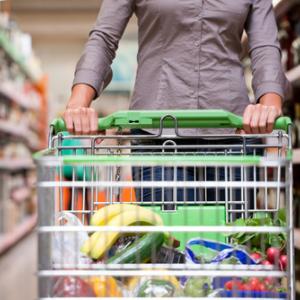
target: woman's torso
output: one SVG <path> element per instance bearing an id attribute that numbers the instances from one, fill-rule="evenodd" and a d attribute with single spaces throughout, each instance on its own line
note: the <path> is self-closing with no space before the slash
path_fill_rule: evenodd
<path id="1" fill-rule="evenodd" d="M 241 114 L 249 103 L 249 99 L 244 77 L 244 73 L 240 58 L 242 50 L 241 45 L 241 38 L 252 0 L 136 0 L 136 14 L 138 18 L 139 32 L 139 43 L 138 68 L 135 87 L 130 109 L 205 109 L 218 108 Z"/>

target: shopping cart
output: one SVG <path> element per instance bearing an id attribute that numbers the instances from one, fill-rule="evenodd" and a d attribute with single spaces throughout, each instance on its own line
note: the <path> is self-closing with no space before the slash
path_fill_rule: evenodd
<path id="1" fill-rule="evenodd" d="M 257 135 L 216 134 L 205 134 L 198 128 L 242 128 L 242 118 L 227 112 L 216 110 L 199 111 L 139 111 L 119 112 L 99 120 L 99 130 L 115 128 L 116 132 L 112 135 L 84 136 L 72 136 L 67 133 L 63 119 L 55 120 L 50 127 L 49 148 L 35 155 L 38 168 L 39 232 L 39 299 L 110 297 L 120 298 L 125 297 L 181 298 L 246 299 L 263 298 L 295 300 L 293 238 L 293 221 L 291 123 L 289 118 L 278 118 L 273 134 Z M 147 133 L 149 129 L 156 129 L 154 134 Z M 192 136 L 188 136 L 190 128 L 194 130 Z"/>

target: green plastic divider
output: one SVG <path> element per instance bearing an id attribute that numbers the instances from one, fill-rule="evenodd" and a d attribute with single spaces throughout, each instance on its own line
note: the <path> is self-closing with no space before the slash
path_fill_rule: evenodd
<path id="1" fill-rule="evenodd" d="M 148 207 L 152 209 L 162 217 L 165 226 L 226 226 L 226 211 L 225 206 L 219 205 L 212 205 L 186 204 L 182 203 L 177 205 L 176 210 L 172 211 L 165 211 L 161 210 L 161 206 L 155 205 L 153 203 L 148 205 Z M 172 234 L 176 239 L 180 241 L 180 245 L 179 250 L 184 251 L 185 246 L 190 239 L 195 238 L 208 239 L 221 242 L 226 244 L 226 236 L 224 233 L 216 232 L 209 233 L 203 232 L 199 233 L 181 232 L 172 232 Z M 201 255 L 211 253 L 211 251 L 206 248 L 202 247 L 197 247 L 196 251 L 197 255 Z M 141 205 L 147 206 L 143 202 Z"/>
<path id="2" fill-rule="evenodd" d="M 252 165 L 256 165 L 260 164 L 262 158 L 259 156 L 248 156 L 244 155 L 226 156 L 221 156 L 195 155 L 191 156 L 175 155 L 165 155 L 161 156 L 157 155 L 153 155 L 149 156 L 145 155 L 100 155 L 90 156 L 80 155 L 76 156 L 74 155 L 62 157 L 63 163 L 66 164 L 92 164 L 96 163 L 101 164 L 164 164 L 191 164 L 195 163 L 216 164 L 237 164 Z"/>
<path id="3" fill-rule="evenodd" d="M 164 128 L 175 128 L 177 122 L 178 128 L 232 128 L 241 129 L 243 126 L 243 121 L 241 117 L 227 111 L 221 110 L 174 110 L 170 111 L 166 110 L 161 111 L 157 110 L 155 111 L 120 111 L 103 118 L 99 118 L 98 123 L 99 130 L 104 130 L 113 128 L 130 129 L 151 129 L 160 128 L 162 118 L 164 118 L 163 125 Z M 275 129 L 279 130 L 283 130 L 287 132 L 288 128 L 292 123 L 291 119 L 287 117 L 282 117 L 277 119 L 275 125 Z M 66 131 L 65 123 L 63 119 L 55 119 L 51 124 L 54 128 L 56 134 L 63 131 Z"/>

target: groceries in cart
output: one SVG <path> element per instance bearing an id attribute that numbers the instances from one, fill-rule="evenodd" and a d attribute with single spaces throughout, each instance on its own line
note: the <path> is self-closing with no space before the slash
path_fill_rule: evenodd
<path id="1" fill-rule="evenodd" d="M 184 251 L 179 251 L 180 242 L 166 232 L 151 232 L 140 234 L 100 231 L 96 231 L 89 236 L 83 231 L 79 237 L 81 245 L 77 245 L 77 251 L 81 253 L 77 258 L 81 263 L 122 265 L 146 263 L 165 264 L 178 264 L 219 265 L 223 264 L 232 265 L 262 265 L 277 269 L 285 270 L 287 257 L 285 253 L 286 235 L 278 235 L 274 239 L 274 234 L 270 233 L 263 236 L 259 233 L 242 233 L 229 235 L 230 244 L 201 238 L 190 239 L 184 246 Z M 226 297 L 285 298 L 286 294 L 281 280 L 272 277 L 260 278 L 254 276 L 237 278 L 225 277 L 154 276 L 132 277 L 121 281 L 119 277 L 99 276 L 94 276 L 86 279 L 74 277 L 57 278 L 53 286 L 53 294 L 58 297 L 121 297 L 125 296 L 140 297 L 207 297 L 216 295 Z M 140 225 L 159 226 L 164 226 L 162 217 L 149 207 L 143 207 L 136 204 L 124 204 L 116 203 L 103 207 L 94 213 L 90 222 L 90 226 L 136 226 Z M 258 214 L 250 218 L 237 219 L 230 225 L 242 224 L 246 226 L 260 226 L 269 224 L 285 226 L 285 213 L 281 210 L 276 219 L 267 214 Z M 60 221 L 64 220 L 66 226 L 82 226 L 81 222 L 73 214 L 63 212 L 60 216 Z M 66 249 L 76 249 L 72 243 L 74 239 L 67 235 L 63 241 Z M 67 263 L 75 253 L 65 252 L 67 257 L 63 260 Z M 266 252 L 260 248 L 260 240 L 265 239 Z M 202 255 L 197 254 L 196 247 L 202 247 Z M 212 252 L 203 251 L 204 247 Z"/>
<path id="2" fill-rule="evenodd" d="M 81 248 L 81 252 L 94 261 L 101 261 L 105 263 L 112 264 L 147 263 L 185 263 L 185 258 L 184 254 L 174 249 L 179 246 L 180 242 L 167 232 L 148 232 L 143 235 L 141 234 L 123 233 L 116 231 L 114 232 L 95 232 L 84 242 Z M 117 227 L 124 226 L 134 226 L 138 225 L 161 226 L 164 224 L 161 217 L 150 208 L 143 207 L 138 205 L 128 204 L 117 204 L 108 205 L 100 209 L 92 216 L 90 224 L 93 226 L 113 226 Z"/>
<path id="3" fill-rule="evenodd" d="M 80 248 L 83 243 L 87 240 L 88 236 L 86 232 L 82 231 L 80 232 L 67 232 L 63 234 L 57 232 L 53 235 L 52 246 L 52 259 L 54 266 L 62 265 L 66 268 L 71 265 L 71 266 L 78 262 L 83 264 L 88 262 L 88 259 L 80 252 Z M 65 211 L 57 214 L 56 223 L 62 226 L 73 226 L 83 228 L 83 225 L 78 217 L 71 213 Z"/>
<path id="4" fill-rule="evenodd" d="M 275 127 L 280 131 L 264 136 L 228 134 L 190 137 L 179 134 L 181 128 L 197 129 L 227 127 L 234 130 L 242 127 L 242 118 L 223 111 L 198 111 L 172 111 L 120 112 L 99 120 L 101 130 L 118 128 L 117 135 L 81 136 L 72 136 L 63 133 L 66 129 L 62 120 L 53 123 L 50 132 L 49 149 L 43 152 L 38 160 L 39 180 L 39 299 L 115 297 L 134 298 L 185 297 L 218 299 L 223 298 L 232 299 L 249 298 L 294 300 L 293 213 L 290 119 L 280 118 Z M 141 134 L 148 129 L 158 129 L 158 135 Z M 137 135 L 127 129 L 139 129 L 141 133 Z M 272 137 L 272 144 L 266 141 L 268 137 Z M 96 143 L 99 138 L 103 143 Z"/>
<path id="5" fill-rule="evenodd" d="M 283 270 L 287 267 L 281 263 L 281 259 L 286 259 L 285 248 L 280 249 L 275 247 L 269 247 L 265 254 L 261 252 L 251 252 L 250 248 L 237 244 L 225 244 L 215 241 L 199 239 L 192 239 L 187 243 L 185 252 L 187 263 L 204 264 L 227 265 L 234 269 L 235 265 L 269 266 L 270 269 L 279 269 Z M 211 295 L 217 295 L 221 297 L 229 297 L 270 298 L 281 298 L 286 299 L 286 281 L 272 277 L 260 277 L 252 276 L 250 277 L 216 277 L 210 278 L 182 277 L 181 280 L 182 285 L 185 286 L 185 295 L 193 297 L 202 297 L 211 293 Z M 214 250 L 217 253 L 210 259 L 203 257 L 197 257 L 193 250 L 193 246 L 203 246 Z M 205 284 L 205 288 L 196 288 Z"/>
<path id="6" fill-rule="evenodd" d="M 154 277 L 140 277 L 142 278 L 135 277 L 129 280 L 127 287 L 129 294 L 133 297 L 145 297 L 147 298 L 152 297 L 156 298 L 157 297 L 180 297 L 184 296 L 183 290 L 178 280 L 175 276 L 158 276 Z"/>

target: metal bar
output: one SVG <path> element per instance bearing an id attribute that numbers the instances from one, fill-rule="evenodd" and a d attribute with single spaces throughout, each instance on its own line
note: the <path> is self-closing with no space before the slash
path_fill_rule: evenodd
<path id="1" fill-rule="evenodd" d="M 80 276 L 84 277 L 89 276 L 102 276 L 125 277 L 133 277 L 137 276 L 141 277 L 154 276 L 175 276 L 179 277 L 183 276 L 196 277 L 200 276 L 201 277 L 224 277 L 224 271 L 216 270 L 159 270 L 159 274 L 157 270 L 117 270 L 110 270 L 106 269 L 104 270 L 57 270 L 41 271 L 37 274 L 41 277 L 49 277 L 72 276 Z M 264 271 L 252 271 L 230 270 L 226 270 L 226 276 L 231 277 L 266 277 L 270 276 L 271 271 L 268 270 Z M 281 278 L 286 275 L 284 272 L 278 271 L 279 272 L 273 271 L 272 273 L 273 277 Z"/>
<path id="2" fill-rule="evenodd" d="M 77 298 L 69 297 L 66 299 L 71 300 L 75 300 L 100 299 L 98 298 L 92 298 L 94 297 L 85 298 L 75 297 Z M 113 300 L 111 299 L 118 300 L 124 300 L 124 298 L 116 297 L 101 297 L 101 300 Z M 48 297 L 46 298 L 42 297 L 44 298 L 38 298 L 41 300 L 61 300 L 62 298 L 53 297 L 49 298 Z M 155 299 L 160 300 L 174 300 L 174 298 L 166 297 L 155 297 Z M 235 300 L 257 300 L 257 298 L 242 298 L 234 297 Z M 213 297 L 212 299 L 217 300 L 226 300 L 226 299 L 230 300 L 234 299 L 232 297 L 230 298 L 226 298 L 222 297 L 222 298 L 217 297 Z M 194 299 L 196 298 L 186 297 L 181 297 L 178 299 L 185 300 L 189 300 Z M 137 297 L 130 297 L 130 299 L 143 300 L 145 300 L 145 298 Z M 198 297 L 195 299 L 200 300 L 207 300 L 207 297 L 203 298 L 204 297 Z M 270 300 L 282 300 L 282 298 L 273 298 Z"/>
<path id="3" fill-rule="evenodd" d="M 203 232 L 218 233 L 237 233 L 241 232 L 250 233 L 254 232 L 259 233 L 284 233 L 288 232 L 288 229 L 284 227 L 266 226 L 262 227 L 256 226 L 197 226 L 43 226 L 38 229 L 38 233 L 53 232 L 115 232 L 126 233 L 149 232 L 194 232 L 199 233 Z"/>
<path id="4" fill-rule="evenodd" d="M 207 270 L 232 271 L 233 269 L 236 271 L 240 270 L 245 272 L 252 271 L 256 271 L 259 275 L 261 271 L 262 272 L 269 272 L 268 276 L 273 277 L 278 276 L 278 272 L 280 272 L 282 277 L 287 275 L 287 273 L 282 271 L 276 270 L 273 266 L 255 265 L 226 265 L 204 264 L 192 264 L 188 263 L 184 264 L 144 264 L 146 263 L 138 264 L 106 264 L 81 264 L 77 265 L 73 264 L 53 264 L 54 270 L 59 270 L 63 268 L 70 270 L 78 270 L 78 269 L 87 271 L 90 270 L 96 271 L 109 269 L 110 270 L 118 270 L 121 268 L 124 270 L 151 270 L 149 271 L 157 270 L 161 271 L 162 270 L 202 270 L 200 271 Z M 48 271 L 44 270 L 42 271 Z M 48 270 L 49 271 L 53 270 Z"/>
<path id="5" fill-rule="evenodd" d="M 172 186 L 177 187 L 209 187 L 216 188 L 216 182 L 214 181 L 199 182 L 189 181 L 185 182 L 181 181 L 157 181 L 153 182 L 147 181 L 135 182 L 137 181 L 129 182 L 125 181 L 121 182 L 104 181 L 94 182 L 84 182 L 80 181 L 68 182 L 59 182 L 46 181 L 38 183 L 38 187 L 42 188 L 55 187 L 72 187 L 76 188 L 91 187 L 104 187 L 108 188 L 113 186 L 114 187 L 139 187 L 137 188 L 146 187 L 168 187 Z M 286 188 L 288 185 L 288 183 L 266 182 L 267 183 L 261 182 L 218 182 L 218 187 L 228 187 L 239 188 L 243 187 L 254 188 L 262 188 L 266 187 L 271 188 L 277 188 L 278 186 L 281 188 Z"/>

